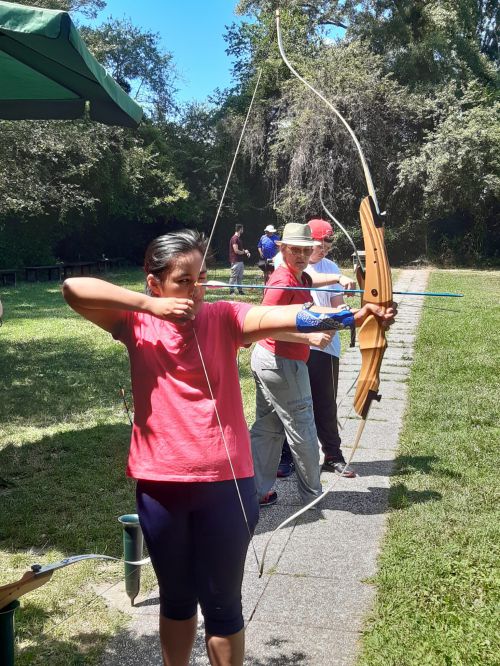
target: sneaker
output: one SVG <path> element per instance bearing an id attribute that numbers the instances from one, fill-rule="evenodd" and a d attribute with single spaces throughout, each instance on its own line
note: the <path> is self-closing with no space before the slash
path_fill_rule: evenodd
<path id="1" fill-rule="evenodd" d="M 294 463 L 292 462 L 280 462 L 279 467 L 278 465 L 277 476 L 279 478 L 286 478 L 290 476 L 294 471 Z"/>
<path id="2" fill-rule="evenodd" d="M 238 293 L 240 294 L 238 295 L 245 295 L 245 292 L 242 290 L 241 289 Z"/>
<path id="3" fill-rule="evenodd" d="M 229 295 L 234 295 L 235 291 L 234 293 L 234 290 L 230 290 Z"/>
<path id="4" fill-rule="evenodd" d="M 267 494 L 260 498 L 259 503 L 260 506 L 263 507 L 273 505 L 277 502 L 277 492 L 275 491 L 271 491 L 267 493 Z"/>
<path id="5" fill-rule="evenodd" d="M 321 468 L 325 471 L 330 471 L 335 472 L 346 478 L 355 478 L 356 476 L 355 472 L 348 468 L 346 471 L 347 464 L 343 461 L 336 461 L 332 458 L 326 457 L 323 464 Z"/>

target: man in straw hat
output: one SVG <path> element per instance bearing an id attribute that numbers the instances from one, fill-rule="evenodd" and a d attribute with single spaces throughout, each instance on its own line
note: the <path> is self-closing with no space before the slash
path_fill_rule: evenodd
<path id="1" fill-rule="evenodd" d="M 251 366 L 256 384 L 256 418 L 251 430 L 252 451 L 254 462 L 256 484 L 261 506 L 273 505 L 277 499 L 277 493 L 272 491 L 280 459 L 283 441 L 285 434 L 290 446 L 295 463 L 299 492 L 305 504 L 321 494 L 318 438 L 314 419 L 310 383 L 306 364 L 309 356 L 309 344 L 321 348 L 329 344 L 334 334 L 333 330 L 313 333 L 293 334 L 280 334 L 279 338 L 268 338 L 257 343 L 252 353 Z M 283 262 L 274 272 L 268 282 L 268 286 L 307 287 L 340 284 L 345 288 L 352 288 L 352 281 L 341 274 L 318 274 L 312 279 L 306 272 L 314 246 L 321 243 L 312 238 L 310 226 L 290 222 L 285 226 L 280 246 Z M 263 304 L 271 305 L 308 304 L 311 300 L 310 291 L 274 290 L 265 290 Z"/>
<path id="2" fill-rule="evenodd" d="M 337 400 L 340 350 L 341 346 L 339 333 L 335 333 L 330 343 L 323 348 L 311 346 L 309 359 L 307 363 L 312 395 L 315 422 L 319 439 L 324 455 L 323 469 L 339 473 L 349 478 L 355 477 L 355 473 L 346 467 L 346 463 L 340 447 L 341 439 L 338 428 L 337 411 Z M 339 272 L 339 266 L 326 256 L 331 252 L 334 233 L 330 223 L 322 219 L 311 219 L 308 223 L 313 239 L 321 243 L 314 248 L 309 260 L 308 273 L 313 277 L 317 274 L 329 274 Z M 312 299 L 316 306 L 335 307 L 343 304 L 343 295 L 323 290 L 312 292 Z M 333 289 L 338 288 L 333 284 Z"/>

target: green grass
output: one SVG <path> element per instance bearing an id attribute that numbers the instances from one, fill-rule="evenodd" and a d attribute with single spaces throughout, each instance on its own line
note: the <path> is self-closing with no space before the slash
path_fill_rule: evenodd
<path id="1" fill-rule="evenodd" d="M 500 644 L 498 639 L 500 547 L 498 499 L 499 437 L 498 418 L 500 297 L 500 274 L 496 272 L 456 271 L 434 271 L 429 286 L 430 291 L 461 291 L 467 296 L 459 301 L 432 300 L 432 306 L 443 310 L 425 309 L 416 344 L 416 356 L 409 383 L 409 408 L 406 416 L 391 490 L 389 527 L 379 562 L 380 569 L 375 581 L 378 591 L 375 609 L 365 633 L 360 666 L 412 666 L 416 665 L 449 666 L 491 665 L 500 663 Z"/>

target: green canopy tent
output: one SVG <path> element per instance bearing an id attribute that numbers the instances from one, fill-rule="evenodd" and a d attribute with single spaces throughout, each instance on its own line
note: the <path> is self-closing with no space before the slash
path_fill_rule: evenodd
<path id="1" fill-rule="evenodd" d="M 21 5 L 0 0 L 0 119 L 10 120 L 33 119 L 75 119 L 83 117 L 88 113 L 91 119 L 110 125 L 137 127 L 144 112 L 106 72 L 88 50 L 78 33 L 68 13 Z"/>

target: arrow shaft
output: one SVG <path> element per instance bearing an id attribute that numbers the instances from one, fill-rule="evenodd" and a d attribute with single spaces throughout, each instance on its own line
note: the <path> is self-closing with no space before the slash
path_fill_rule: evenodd
<path id="1" fill-rule="evenodd" d="M 301 291 L 315 291 L 330 292 L 338 294 L 364 294 L 363 290 L 355 289 L 351 290 L 337 289 L 321 287 L 296 287 L 274 286 L 247 284 L 236 284 L 223 283 L 219 284 L 200 284 L 199 286 L 210 289 L 226 288 L 251 289 L 265 290 L 270 289 Z M 463 294 L 446 292 L 424 292 L 402 291 L 393 291 L 393 294 L 404 295 L 438 297 L 463 297 Z"/>

